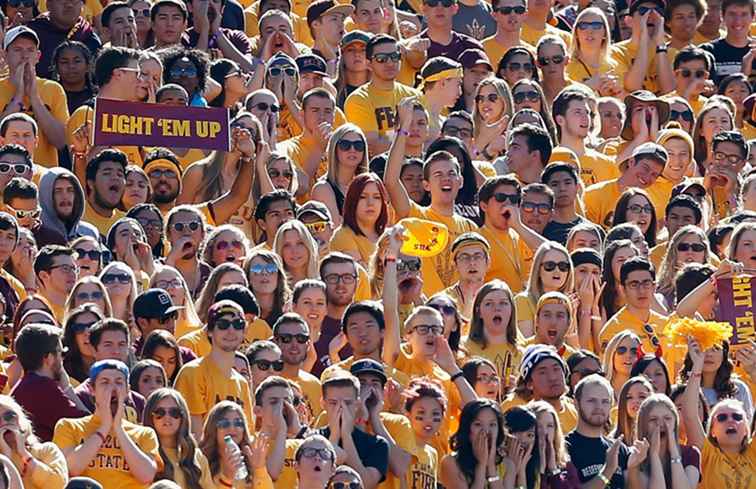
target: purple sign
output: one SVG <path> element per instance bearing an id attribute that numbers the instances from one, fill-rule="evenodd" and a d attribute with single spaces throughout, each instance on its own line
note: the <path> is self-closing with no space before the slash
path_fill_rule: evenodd
<path id="1" fill-rule="evenodd" d="M 193 148 L 211 150 L 229 151 L 230 147 L 229 114 L 226 108 L 182 107 L 148 103 L 119 101 L 98 98 L 95 105 L 94 146 L 136 146 L 178 148 Z"/>

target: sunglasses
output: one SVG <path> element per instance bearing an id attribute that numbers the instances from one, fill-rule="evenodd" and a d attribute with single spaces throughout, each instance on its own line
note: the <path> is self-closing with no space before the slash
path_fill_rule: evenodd
<path id="1" fill-rule="evenodd" d="M 272 367 L 274 371 L 278 372 L 282 371 L 284 364 L 281 360 L 272 361 L 261 359 L 260 360 L 256 360 L 251 364 L 257 367 L 261 371 L 268 371 Z"/>
<path id="2" fill-rule="evenodd" d="M 101 291 L 95 291 L 90 293 L 82 292 L 78 292 L 75 297 L 80 301 L 99 300 L 103 299 L 104 295 Z"/>
<path id="3" fill-rule="evenodd" d="M 714 418 L 719 422 L 724 423 L 722 422 L 726 422 L 731 418 L 733 421 L 738 422 L 743 421 L 744 417 L 741 413 L 720 413 Z"/>
<path id="4" fill-rule="evenodd" d="M 162 228 L 162 222 L 158 219 L 137 218 L 137 221 L 142 225 L 143 229 L 147 230 L 149 228 L 159 229 Z"/>
<path id="5" fill-rule="evenodd" d="M 259 111 L 266 112 L 269 110 L 274 113 L 277 113 L 280 109 L 280 107 L 276 104 L 270 104 L 262 102 L 257 103 L 253 106 L 256 107 Z"/>
<path id="6" fill-rule="evenodd" d="M 453 6 L 456 2 L 455 0 L 424 0 L 424 4 L 432 8 L 436 7 L 440 5 L 446 8 Z"/>
<path id="7" fill-rule="evenodd" d="M 14 8 L 30 8 L 34 7 L 35 3 L 36 3 L 35 0 L 8 0 L 8 5 Z"/>
<path id="8" fill-rule="evenodd" d="M 520 15 L 524 14 L 527 9 L 523 6 L 512 6 L 508 7 L 500 7 L 494 10 L 494 12 L 499 13 L 503 15 L 511 15 L 512 13 Z"/>
<path id="9" fill-rule="evenodd" d="M 680 74 L 683 78 L 689 78 L 692 76 L 697 79 L 699 79 L 704 78 L 706 74 L 706 70 L 698 70 L 692 71 L 688 69 L 682 69 L 678 70 Z"/>
<path id="10" fill-rule="evenodd" d="M 629 352 L 633 356 L 637 356 L 639 349 L 638 347 L 632 347 L 620 346 L 616 348 L 616 354 L 623 355 Z"/>
<path id="11" fill-rule="evenodd" d="M 15 209 L 8 205 L 5 206 L 13 211 L 13 212 L 18 219 L 24 219 L 26 218 L 37 219 L 41 213 L 41 209 L 37 208 L 33 210 L 19 210 Z"/>
<path id="12" fill-rule="evenodd" d="M 245 426 L 244 420 L 240 418 L 237 418 L 233 420 L 223 419 L 216 421 L 216 427 L 220 429 L 227 429 L 232 427 L 239 428 L 244 428 Z"/>
<path id="13" fill-rule="evenodd" d="M 362 485 L 358 482 L 332 482 L 330 486 L 331 488 L 332 489 L 361 489 Z"/>
<path id="14" fill-rule="evenodd" d="M 527 92 L 519 92 L 513 95 L 513 99 L 515 103 L 519 104 L 523 103 L 526 99 L 531 102 L 535 102 L 540 100 L 540 95 L 535 91 L 529 91 Z"/>
<path id="15" fill-rule="evenodd" d="M 307 334 L 299 333 L 301 334 L 280 334 L 275 337 L 276 340 L 284 344 L 289 344 L 295 339 L 298 344 L 304 344 L 308 342 L 311 337 Z"/>
<path id="16" fill-rule="evenodd" d="M 127 274 L 106 274 L 102 276 L 101 280 L 104 284 L 109 285 L 117 282 L 124 285 L 131 283 L 131 277 Z"/>
<path id="17" fill-rule="evenodd" d="M 180 408 L 156 408 L 151 414 L 157 419 L 162 419 L 167 415 L 174 419 L 182 419 L 182 414 Z"/>
<path id="18" fill-rule="evenodd" d="M 538 57 L 538 63 L 543 66 L 547 66 L 550 64 L 556 64 L 554 65 L 562 64 L 566 58 L 562 55 L 556 55 L 549 58 L 545 57 Z"/>
<path id="19" fill-rule="evenodd" d="M 420 270 L 421 264 L 420 260 L 396 260 L 396 266 L 397 272 L 401 272 L 405 271 L 412 272 L 416 272 Z"/>
<path id="20" fill-rule="evenodd" d="M 688 122 L 693 122 L 694 118 L 693 113 L 687 110 L 679 111 L 672 109 L 670 111 L 670 120 L 676 120 L 681 118 Z"/>
<path id="21" fill-rule="evenodd" d="M 328 461 L 333 460 L 333 454 L 330 450 L 323 448 L 312 448 L 309 447 L 301 449 L 301 456 L 305 458 L 313 458 L 318 457 L 322 460 Z"/>
<path id="22" fill-rule="evenodd" d="M 549 204 L 543 203 L 538 204 L 534 203 L 523 203 L 521 207 L 523 212 L 530 213 L 537 211 L 540 215 L 545 215 L 549 214 L 552 210 L 552 208 Z"/>
<path id="23" fill-rule="evenodd" d="M 4 421 L 2 422 L 8 423 L 16 421 L 18 418 L 18 414 L 12 411 L 7 411 L 0 416 L 0 418 Z"/>
<path id="24" fill-rule="evenodd" d="M 499 100 L 499 95 L 496 93 L 491 93 L 486 96 L 480 95 L 476 95 L 475 97 L 475 101 L 476 103 L 480 103 L 486 100 L 493 103 Z"/>
<path id="25" fill-rule="evenodd" d="M 638 13 L 640 13 L 640 15 L 644 15 L 649 12 L 652 11 L 656 11 L 659 15 L 663 16 L 664 12 L 662 8 L 656 7 L 640 6 L 638 9 Z"/>
<path id="26" fill-rule="evenodd" d="M 221 319 L 216 320 L 214 328 L 219 330 L 224 331 L 232 328 L 238 331 L 243 331 L 246 326 L 245 320 L 238 318 L 233 320 Z"/>
<path id="27" fill-rule="evenodd" d="M 337 148 L 343 151 L 348 151 L 352 149 L 358 152 L 365 152 L 365 145 L 364 141 L 360 140 L 356 141 L 352 141 L 344 139 L 337 142 Z"/>
<path id="28" fill-rule="evenodd" d="M 307 223 L 306 222 L 305 227 L 312 233 L 320 233 L 325 231 L 327 226 L 328 226 L 328 222 L 324 221 L 317 221 L 319 222 Z"/>
<path id="29" fill-rule="evenodd" d="M 229 241 L 218 241 L 215 245 L 216 250 L 220 251 L 225 250 L 229 248 L 233 248 L 238 250 L 242 249 L 243 245 L 241 241 L 235 240 Z"/>
<path id="30" fill-rule="evenodd" d="M 495 201 L 500 203 L 504 203 L 508 201 L 513 205 L 519 205 L 520 201 L 520 196 L 517 194 L 509 194 L 502 192 L 498 192 L 493 195 Z"/>
<path id="31" fill-rule="evenodd" d="M 173 223 L 171 227 L 178 232 L 182 232 L 186 229 L 193 232 L 198 230 L 202 224 L 198 221 L 190 221 L 192 222 L 185 223 L 181 222 L 177 222 Z"/>
<path id="32" fill-rule="evenodd" d="M 507 65 L 506 69 L 510 71 L 520 71 L 533 72 L 533 64 L 529 62 L 522 63 L 516 62 L 511 62 Z"/>
<path id="33" fill-rule="evenodd" d="M 633 204 L 628 206 L 628 210 L 634 213 L 639 213 L 652 214 L 653 210 L 653 206 L 646 204 L 647 205 Z"/>
<path id="34" fill-rule="evenodd" d="M 75 323 L 70 323 L 69 327 L 75 335 L 76 334 L 89 330 L 88 329 L 94 324 L 92 323 Z"/>
<path id="35" fill-rule="evenodd" d="M 545 271 L 549 272 L 553 271 L 557 268 L 562 272 L 568 272 L 570 268 L 570 263 L 566 261 L 555 262 L 553 261 L 545 261 L 542 265 Z"/>
<path id="36" fill-rule="evenodd" d="M 175 179 L 179 176 L 177 174 L 174 170 L 166 169 L 154 169 L 148 174 L 149 178 L 154 179 L 158 179 L 162 178 L 169 179 Z"/>
<path id="37" fill-rule="evenodd" d="M 101 251 L 95 250 L 74 249 L 78 259 L 86 258 L 95 261 L 99 261 L 102 255 Z"/>
<path id="38" fill-rule="evenodd" d="M 687 251 L 701 252 L 705 251 L 705 245 L 700 243 L 678 243 L 677 250 L 681 252 L 689 252 Z"/>
<path id="39" fill-rule="evenodd" d="M 278 268 L 275 264 L 271 263 L 265 264 L 255 264 L 250 267 L 250 272 L 255 275 L 268 274 L 273 274 L 278 272 Z"/>
<path id="40" fill-rule="evenodd" d="M 581 21 L 576 24 L 576 28 L 579 30 L 596 30 L 596 31 L 604 29 L 604 23 L 601 21 Z"/>
<path id="41" fill-rule="evenodd" d="M 170 78 L 183 78 L 181 77 L 191 78 L 196 77 L 198 74 L 196 66 L 192 65 L 191 66 L 181 67 L 174 67 L 170 70 L 169 75 L 170 73 Z"/>
<path id="42" fill-rule="evenodd" d="M 428 304 L 428 306 L 440 312 L 444 315 L 452 316 L 456 314 L 456 310 L 454 306 L 446 304 Z"/>
<path id="43" fill-rule="evenodd" d="M 12 169 L 14 173 L 18 175 L 22 175 L 27 172 L 30 166 L 23 164 L 18 164 L 0 163 L 0 174 L 5 174 L 10 173 Z"/>
<path id="44" fill-rule="evenodd" d="M 399 62 L 401 58 L 400 52 L 395 52 L 391 53 L 380 53 L 374 54 L 372 59 L 379 63 L 383 64 L 389 62 L 389 61 L 394 62 Z"/>
<path id="45" fill-rule="evenodd" d="M 660 343 L 659 339 L 655 332 L 653 328 L 650 324 L 644 324 L 643 328 L 645 333 L 650 337 L 652 345 L 655 347 L 658 347 Z"/>
<path id="46" fill-rule="evenodd" d="M 279 67 L 271 67 L 269 71 L 270 76 L 276 77 L 281 76 L 282 72 L 287 76 L 292 77 L 296 75 L 296 69 L 292 67 L 281 68 Z"/>
<path id="47" fill-rule="evenodd" d="M 282 176 L 289 179 L 293 178 L 293 173 L 290 171 L 284 171 L 282 172 L 276 169 L 269 169 L 268 172 L 269 177 L 273 179 L 274 178 L 278 178 Z"/>
<path id="48" fill-rule="evenodd" d="M 140 15 L 146 17 L 150 17 L 150 11 L 149 7 L 144 9 L 132 9 L 132 11 L 135 16 L 139 16 Z"/>

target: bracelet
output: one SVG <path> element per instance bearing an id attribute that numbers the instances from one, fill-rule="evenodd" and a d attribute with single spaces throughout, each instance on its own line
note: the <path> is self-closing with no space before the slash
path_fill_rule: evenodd
<path id="1" fill-rule="evenodd" d="M 664 53 L 668 52 L 668 47 L 666 46 L 657 46 L 656 49 L 656 53 Z"/>
<path id="2" fill-rule="evenodd" d="M 673 464 L 682 464 L 682 457 L 674 457 L 670 458 L 670 463 Z"/>
<path id="3" fill-rule="evenodd" d="M 226 481 L 221 477 L 219 477 L 219 483 L 225 487 L 233 488 L 233 484 Z"/>
<path id="4" fill-rule="evenodd" d="M 464 376 L 464 372 L 460 369 L 454 374 L 450 377 L 451 382 L 454 382 L 458 379 Z"/>
<path id="5" fill-rule="evenodd" d="M 602 472 L 598 472 L 597 476 L 603 483 L 606 486 L 610 485 L 610 479 L 605 476 Z"/>
<path id="6" fill-rule="evenodd" d="M 392 262 L 396 262 L 397 260 L 398 259 L 394 256 L 386 256 L 384 259 L 384 263 Z"/>
<path id="7" fill-rule="evenodd" d="M 500 478 L 497 474 L 496 476 L 488 477 L 486 479 L 488 483 L 494 483 L 499 481 L 500 479 Z"/>
<path id="8" fill-rule="evenodd" d="M 602 320 L 601 316 L 591 316 L 591 320 L 594 321 L 602 321 Z"/>
<path id="9" fill-rule="evenodd" d="M 702 372 L 691 372 L 690 376 L 691 375 L 693 377 L 702 377 Z"/>

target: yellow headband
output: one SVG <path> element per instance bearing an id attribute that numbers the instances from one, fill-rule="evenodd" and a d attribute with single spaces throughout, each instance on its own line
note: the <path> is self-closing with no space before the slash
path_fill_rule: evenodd
<path id="1" fill-rule="evenodd" d="M 455 258 L 459 253 L 465 249 L 476 245 L 484 249 L 484 251 L 489 255 L 490 249 L 488 244 L 480 240 L 474 239 L 467 239 L 458 244 L 453 253 L 453 258 Z"/>
<path id="2" fill-rule="evenodd" d="M 459 68 L 452 68 L 443 70 L 428 77 L 423 79 L 423 84 L 430 82 L 438 81 L 446 79 L 455 78 L 463 78 L 463 70 L 460 66 Z"/>

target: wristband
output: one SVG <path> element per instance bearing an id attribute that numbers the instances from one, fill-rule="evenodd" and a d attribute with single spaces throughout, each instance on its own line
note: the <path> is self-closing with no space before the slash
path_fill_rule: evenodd
<path id="1" fill-rule="evenodd" d="M 486 479 L 488 483 L 494 483 L 499 481 L 500 479 L 501 478 L 497 475 L 498 476 L 487 477 L 487 479 Z"/>
<path id="2" fill-rule="evenodd" d="M 398 259 L 394 256 L 386 256 L 384 259 L 384 263 L 391 262 L 396 262 L 397 260 Z"/>
<path id="3" fill-rule="evenodd" d="M 464 372 L 460 369 L 460 370 L 455 373 L 456 374 L 451 375 L 451 379 L 450 377 L 451 382 L 455 382 L 458 379 L 464 376 Z"/>
<path id="4" fill-rule="evenodd" d="M 682 464 L 682 458 L 680 457 L 673 457 L 671 458 L 670 459 L 670 463 L 673 464 Z"/>
<path id="5" fill-rule="evenodd" d="M 668 51 L 668 47 L 666 46 L 657 46 L 656 49 L 656 53 L 667 53 Z"/>
<path id="6" fill-rule="evenodd" d="M 604 486 L 606 486 L 610 485 L 610 479 L 605 476 L 602 472 L 598 472 L 597 477 L 603 482 Z"/>

